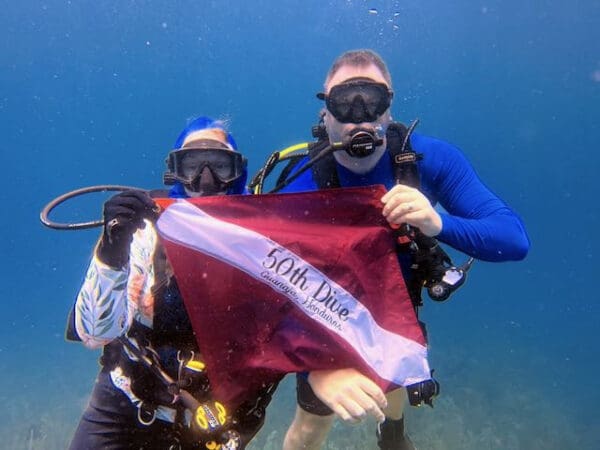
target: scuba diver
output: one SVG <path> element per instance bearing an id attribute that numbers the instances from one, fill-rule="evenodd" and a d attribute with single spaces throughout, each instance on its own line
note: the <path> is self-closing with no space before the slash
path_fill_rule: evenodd
<path id="1" fill-rule="evenodd" d="M 198 117 L 181 132 L 168 156 L 164 182 L 172 189 L 146 192 L 131 190 L 115 195 L 104 204 L 104 227 L 70 317 L 67 332 L 68 339 L 81 341 L 88 348 L 103 347 L 101 366 L 89 403 L 74 434 L 70 449 L 220 449 L 224 450 L 243 449 L 264 423 L 265 410 L 277 383 L 266 385 L 234 411 L 229 411 L 218 400 L 211 397 L 210 381 L 206 375 L 198 346 L 178 288 L 153 224 L 159 213 L 152 197 L 179 198 L 246 193 L 247 161 L 222 123 L 205 117 Z"/>
<path id="2" fill-rule="evenodd" d="M 420 291 L 425 286 L 433 300 L 443 300 L 463 282 L 468 265 L 459 268 L 449 265 L 449 259 L 437 244 L 438 240 L 474 258 L 487 261 L 521 260 L 526 256 L 530 243 L 523 224 L 518 215 L 484 185 L 460 150 L 449 143 L 413 132 L 415 123 L 409 127 L 393 122 L 390 110 L 393 94 L 390 74 L 383 59 L 371 50 L 347 51 L 337 58 L 326 77 L 324 91 L 316 96 L 325 102 L 320 124 L 312 133 L 319 141 L 308 145 L 308 152 L 291 159 L 280 175 L 274 192 L 297 192 L 331 188 L 383 184 L 388 191 L 381 199 L 383 216 L 397 232 L 399 262 L 416 311 L 421 304 Z M 396 389 L 385 395 L 375 383 L 353 368 L 346 369 L 314 371 L 297 375 L 297 410 L 284 441 L 284 450 L 319 449 L 325 440 L 336 415 L 346 422 L 357 423 L 370 414 L 378 421 L 377 438 L 380 449 L 415 449 L 404 431 L 404 407 L 407 397 L 411 404 L 420 404 L 421 400 L 412 401 L 415 394 L 428 404 L 439 389 L 437 382 L 414 389 Z M 271 169 L 268 164 L 279 157 L 275 154 L 250 185 L 261 185 Z M 447 212 L 437 212 L 435 204 L 441 205 Z"/>

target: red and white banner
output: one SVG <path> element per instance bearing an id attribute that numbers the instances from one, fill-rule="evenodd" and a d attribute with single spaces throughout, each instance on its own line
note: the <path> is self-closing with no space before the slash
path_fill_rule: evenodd
<path id="1" fill-rule="evenodd" d="M 305 193 L 252 196 L 224 196 L 179 200 L 159 200 L 165 209 L 158 221 L 157 226 L 185 303 L 205 361 L 216 398 L 233 408 L 266 383 L 279 379 L 285 373 L 338 368 L 355 367 L 387 390 L 431 378 L 425 340 L 417 321 L 401 273 L 394 247 L 394 234 L 381 214 L 383 187 L 327 190 Z"/>

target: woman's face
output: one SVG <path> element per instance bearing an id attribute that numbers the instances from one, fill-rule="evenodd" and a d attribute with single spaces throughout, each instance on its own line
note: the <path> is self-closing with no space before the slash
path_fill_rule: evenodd
<path id="1" fill-rule="evenodd" d="M 213 175 L 212 170 L 216 171 L 217 175 L 225 178 L 229 176 L 231 171 L 230 161 L 225 155 L 213 154 L 208 156 L 199 152 L 190 151 L 184 158 L 181 165 L 182 173 L 185 177 L 193 177 L 200 170 L 199 176 L 191 186 L 184 185 L 185 192 L 191 197 L 196 197 L 214 195 L 224 195 L 228 189 Z M 218 141 L 230 148 L 230 146 L 223 131 L 219 129 L 207 129 L 194 132 L 187 136 L 183 143 L 182 148 L 188 146 L 193 147 L 193 142 L 198 140 L 209 139 Z M 210 163 L 210 169 L 207 163 Z"/>

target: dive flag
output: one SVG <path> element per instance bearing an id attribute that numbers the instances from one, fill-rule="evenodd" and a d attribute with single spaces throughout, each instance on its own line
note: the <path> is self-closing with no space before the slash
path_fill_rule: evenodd
<path id="1" fill-rule="evenodd" d="M 385 390 L 430 379 L 425 338 L 417 320 L 402 277 L 394 245 L 394 235 L 381 213 L 380 197 L 386 192 L 382 186 L 299 193 L 249 196 L 223 196 L 159 201 L 163 209 L 157 227 L 183 298 L 205 362 L 215 397 L 230 408 L 235 407 L 266 384 L 279 380 L 285 373 L 353 367 L 364 373 Z"/>

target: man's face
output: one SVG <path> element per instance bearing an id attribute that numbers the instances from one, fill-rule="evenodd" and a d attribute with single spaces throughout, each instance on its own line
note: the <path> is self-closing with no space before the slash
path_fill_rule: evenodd
<path id="1" fill-rule="evenodd" d="M 384 152 L 386 147 L 385 136 L 385 131 L 391 120 L 389 107 L 378 119 L 373 122 L 353 123 L 343 123 L 336 119 L 330 111 L 325 110 L 324 121 L 326 127 L 330 142 L 339 142 L 349 138 L 353 130 L 360 129 L 367 130 L 376 133 L 379 137 L 384 139 L 383 145 L 377 148 L 373 154 L 364 158 L 353 158 L 345 152 L 341 151 L 335 152 L 334 155 L 338 163 L 351 170 L 358 173 L 363 173 L 372 169 L 379 160 Z M 325 86 L 325 94 L 329 94 L 333 87 L 346 81 L 353 78 L 368 78 L 374 82 L 384 84 L 389 88 L 389 84 L 379 69 L 375 65 L 363 66 L 358 66 L 344 65 L 339 68 Z"/>

